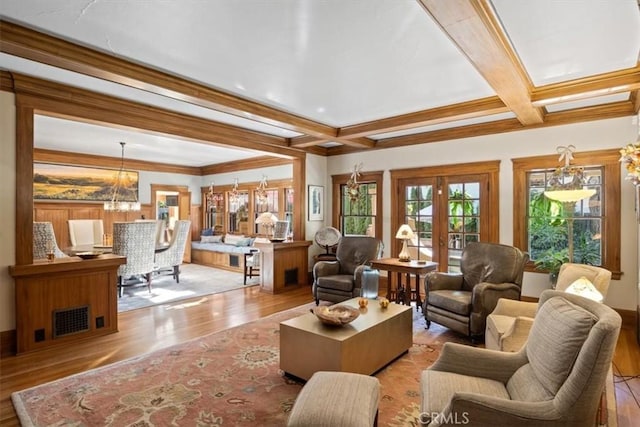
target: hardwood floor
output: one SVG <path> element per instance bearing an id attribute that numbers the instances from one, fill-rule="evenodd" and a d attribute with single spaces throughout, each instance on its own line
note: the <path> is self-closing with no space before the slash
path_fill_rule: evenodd
<path id="1" fill-rule="evenodd" d="M 145 353 L 210 333 L 252 321 L 276 312 L 311 302 L 312 298 L 309 286 L 277 295 L 262 294 L 256 286 L 229 292 L 201 297 L 179 304 L 144 308 L 119 314 L 119 332 L 69 345 L 6 358 L 0 360 L 0 425 L 19 426 L 10 398 L 12 392 Z M 640 373 L 640 348 L 635 339 L 635 331 L 623 328 L 615 356 L 614 372 L 629 375 Z M 619 427 L 632 427 L 639 415 L 640 411 L 625 382 L 617 382 L 616 392 Z M 628 382 L 636 397 L 640 397 L 640 379 L 636 378 Z"/>

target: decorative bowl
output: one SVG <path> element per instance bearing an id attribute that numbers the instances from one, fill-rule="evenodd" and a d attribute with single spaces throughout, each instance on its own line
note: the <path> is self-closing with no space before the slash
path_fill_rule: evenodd
<path id="1" fill-rule="evenodd" d="M 359 310 L 350 306 L 340 305 L 334 305 L 329 307 L 325 306 L 321 306 L 311 310 L 322 323 L 334 326 L 341 326 L 349 323 L 356 319 L 360 314 Z"/>
<path id="2" fill-rule="evenodd" d="M 99 251 L 88 251 L 86 252 L 79 252 L 75 254 L 77 256 L 83 259 L 93 259 L 103 254 L 103 252 Z"/>

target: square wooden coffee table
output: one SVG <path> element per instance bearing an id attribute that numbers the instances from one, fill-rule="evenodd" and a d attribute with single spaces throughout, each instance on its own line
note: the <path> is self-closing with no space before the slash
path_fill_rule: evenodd
<path id="1" fill-rule="evenodd" d="M 361 310 L 360 316 L 352 322 L 343 326 L 329 326 L 322 323 L 312 312 L 280 323 L 280 368 L 287 374 L 307 380 L 316 372 L 321 370 L 350 372 L 370 375 L 378 371 L 408 350 L 412 345 L 412 307 L 392 303 L 385 309 L 381 309 L 376 300 L 370 300 L 367 308 Z M 358 297 L 339 303 L 358 308 Z"/>

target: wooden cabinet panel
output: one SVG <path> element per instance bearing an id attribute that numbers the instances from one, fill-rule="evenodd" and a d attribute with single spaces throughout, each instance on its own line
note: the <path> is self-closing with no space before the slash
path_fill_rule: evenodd
<path id="1" fill-rule="evenodd" d="M 18 354 L 93 336 L 103 335 L 117 331 L 117 267 L 126 262 L 126 257 L 107 254 L 96 259 L 83 261 L 78 258 L 59 258 L 52 262 L 37 261 L 32 264 L 14 266 L 10 267 L 10 274 L 15 278 L 16 320 L 16 346 Z"/>
<path id="2" fill-rule="evenodd" d="M 260 250 L 261 262 L 261 291 L 275 294 L 304 285 L 308 284 L 308 247 L 311 245 L 312 241 L 293 241 L 295 242 L 273 243 L 255 243 L 254 246 Z"/>

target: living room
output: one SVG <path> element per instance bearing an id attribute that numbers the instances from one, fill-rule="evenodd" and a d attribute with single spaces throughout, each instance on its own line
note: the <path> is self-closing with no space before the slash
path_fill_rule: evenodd
<path id="1" fill-rule="evenodd" d="M 500 243 L 513 244 L 519 225 L 518 218 L 514 218 L 515 188 L 512 160 L 546 156 L 557 159 L 556 147 L 572 145 L 576 147 L 576 157 L 583 153 L 611 150 L 615 151 L 636 140 L 638 134 L 637 107 L 624 114 L 606 116 L 606 109 L 573 123 L 551 126 L 536 126 L 506 132 L 482 133 L 432 141 L 423 137 L 421 143 L 409 145 L 399 144 L 387 149 L 382 143 L 374 150 L 352 150 L 345 148 L 332 155 L 324 155 L 326 146 L 316 154 L 312 151 L 306 153 L 300 165 L 292 169 L 291 177 L 296 177 L 296 195 L 307 195 L 307 185 L 323 186 L 325 190 L 325 216 L 323 221 L 307 221 L 306 200 L 301 196 L 297 209 L 300 222 L 295 238 L 308 239 L 324 225 L 336 225 L 332 176 L 349 174 L 356 165 L 362 165 L 362 172 L 382 172 L 382 187 L 381 238 L 385 245 L 385 256 L 398 256 L 399 242 L 394 238 L 397 225 L 392 219 L 394 215 L 392 172 L 438 166 L 454 167 L 482 162 L 499 162 L 498 196 L 500 203 L 495 219 Z M 619 279 L 613 281 L 605 302 L 608 306 L 633 316 L 636 310 L 638 276 L 636 195 L 634 186 L 624 180 L 626 172 L 622 171 L 621 179 L 617 184 L 620 200 L 619 220 L 621 229 L 620 240 Z M 24 156 L 16 135 L 21 133 L 26 123 L 16 107 L 21 105 L 13 93 L 13 84 L 8 84 L 9 76 L 4 74 L 1 94 L 2 145 L 5 150 L 2 161 L 2 179 L 5 184 L 0 190 L 4 206 L 1 220 L 6 224 L 16 224 L 17 205 L 22 213 L 28 203 L 16 196 L 16 174 L 20 172 L 14 159 Z M 16 238 L 21 232 L 10 227 L 3 232 L 3 247 L 0 251 L 2 275 L 0 331 L 5 332 L 15 329 L 13 280 L 6 272 L 8 266 L 15 264 L 18 248 L 24 238 Z M 180 176 L 168 174 L 162 178 L 167 183 L 188 185 L 193 195 L 192 205 L 198 205 L 202 187 L 208 186 L 212 180 L 218 185 L 231 185 L 236 177 L 240 176 L 242 181 L 259 181 L 264 172 L 261 168 L 250 171 L 232 171 L 199 177 L 194 183 L 186 183 Z M 526 271 L 522 295 L 534 299 L 549 286 L 547 274 L 533 271 Z M 1 66 L 17 74 L 26 73 L 10 62 Z M 141 190 L 152 181 L 140 170 Z M 140 191 L 140 203 L 151 203 L 150 195 Z M 312 248 L 309 253 L 309 265 L 320 249 Z M 286 148 L 279 149 L 272 147 L 272 152 L 286 152 Z M 285 178 L 273 172 L 274 179 Z M 62 88 L 72 91 L 63 84 Z"/>

